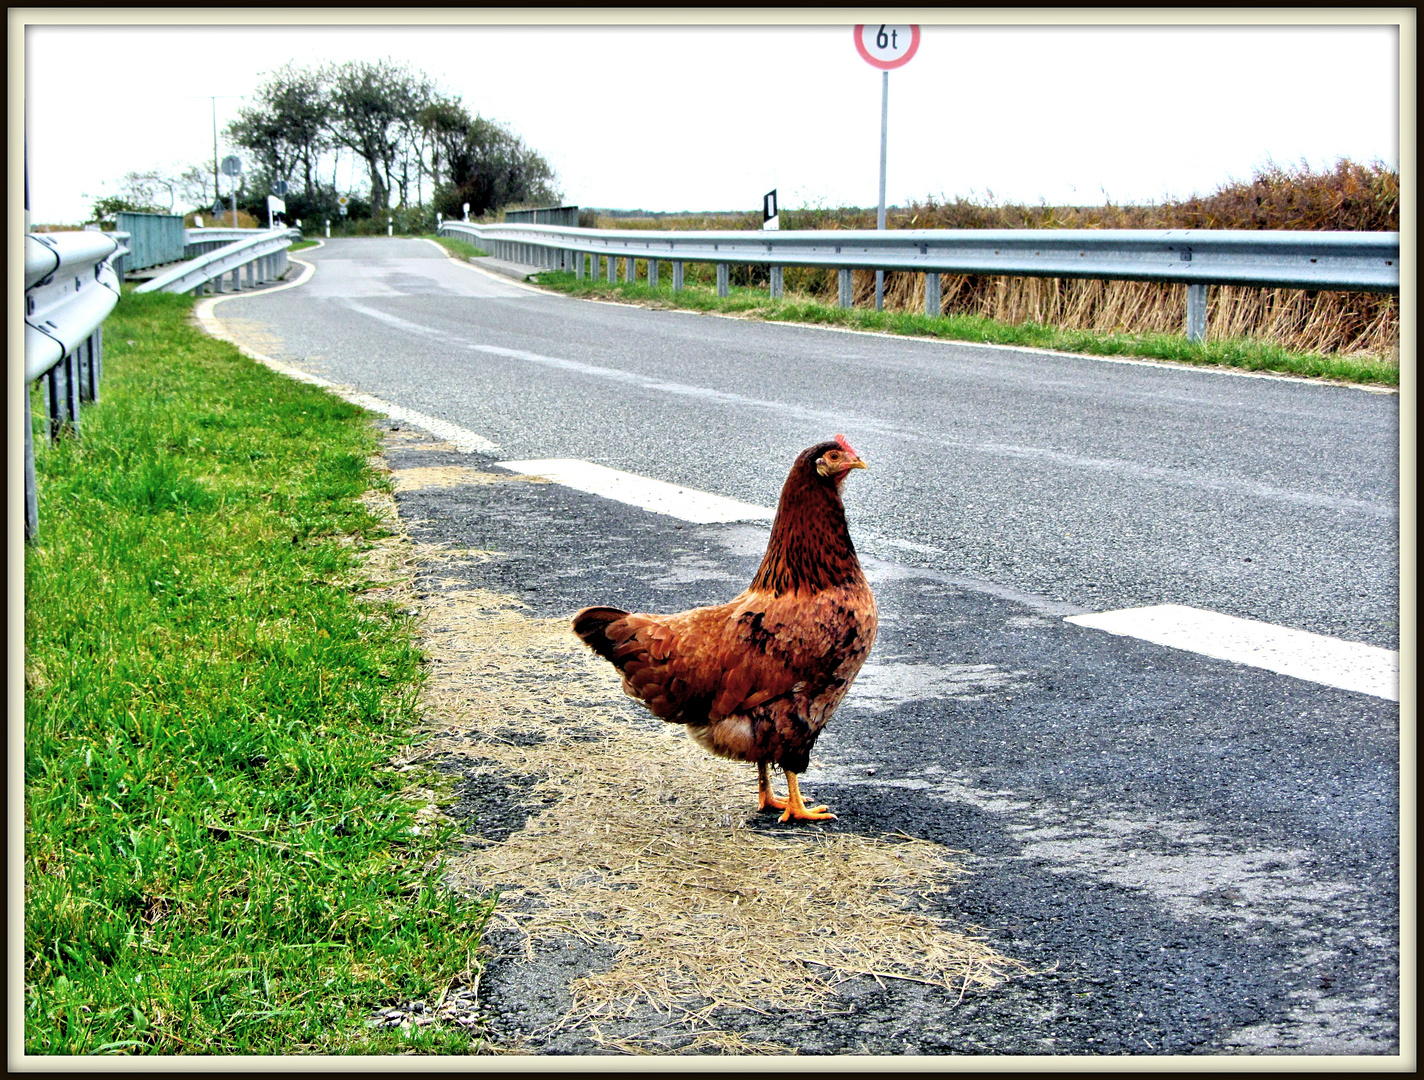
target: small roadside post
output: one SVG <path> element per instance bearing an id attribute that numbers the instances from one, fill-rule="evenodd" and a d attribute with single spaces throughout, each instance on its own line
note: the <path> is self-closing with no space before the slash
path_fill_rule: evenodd
<path id="1" fill-rule="evenodd" d="M 343 236 L 346 234 L 346 219 L 348 212 L 349 197 L 343 194 L 339 196 L 337 200 L 339 213 L 342 219 Z"/>
<path id="2" fill-rule="evenodd" d="M 919 25 L 885 25 L 866 24 L 855 26 L 855 45 L 862 58 L 882 72 L 881 127 L 877 229 L 885 229 L 886 170 L 888 115 L 888 79 L 890 71 L 909 62 L 918 50 L 921 35 Z M 876 270 L 875 306 L 877 313 L 883 309 L 883 292 L 884 270 Z"/>
<path id="3" fill-rule="evenodd" d="M 777 189 L 774 188 L 763 197 L 763 230 L 772 231 L 779 230 L 779 215 L 777 201 Z M 783 283 L 782 266 L 774 265 L 769 268 L 769 292 L 772 299 L 781 299 L 783 295 Z"/>
<path id="4" fill-rule="evenodd" d="M 469 222 L 469 217 L 470 203 L 464 203 L 463 206 L 464 221 L 467 223 Z"/>
<path id="5" fill-rule="evenodd" d="M 272 190 L 268 197 L 269 231 L 273 226 L 273 214 L 274 208 L 279 212 L 285 214 L 286 210 L 285 203 L 282 197 L 288 192 L 289 188 L 287 181 L 279 179 L 273 182 Z"/>

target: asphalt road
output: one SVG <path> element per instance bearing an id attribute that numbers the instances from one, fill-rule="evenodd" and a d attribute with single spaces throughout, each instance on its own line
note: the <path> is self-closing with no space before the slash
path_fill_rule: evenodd
<path id="1" fill-rule="evenodd" d="M 1398 648 L 1397 397 L 1326 385 L 836 332 L 573 301 L 482 276 L 419 241 L 351 240 L 301 254 L 318 269 L 302 287 L 223 301 L 216 311 L 234 335 L 273 358 L 473 430 L 500 445 L 487 459 L 431 448 L 402 450 L 395 467 L 572 456 L 770 506 L 796 451 L 841 430 L 873 466 L 848 485 L 848 514 L 879 600 L 883 627 L 871 661 L 819 744 L 806 787 L 841 815 L 831 828 L 878 835 L 897 830 L 967 851 L 974 874 L 945 901 L 948 915 L 986 928 L 1000 951 L 1058 970 L 960 1003 L 911 986 L 866 987 L 853 1024 L 756 1019 L 756 1033 L 812 1052 L 957 1053 L 1399 1053 L 1398 705 L 1384 700 L 1067 624 L 1061 615 L 1170 601 L 1393 648 Z M 767 533 L 756 525 L 693 526 L 554 485 L 486 485 L 407 492 L 398 501 L 416 537 L 504 553 L 465 571 L 471 582 L 522 596 L 536 615 L 564 615 L 590 602 L 665 612 L 728 598 L 749 580 Z M 493 996 L 557 1014 L 557 983 L 594 956 L 491 974 Z"/>
<path id="2" fill-rule="evenodd" d="M 1398 649 L 1398 397 L 1336 386 L 798 327 L 578 301 L 531 291 L 458 265 L 425 240 L 352 239 L 302 253 L 319 271 L 300 289 L 221 304 L 221 317 L 259 320 L 278 331 L 275 358 L 474 430 L 500 446 L 503 459 L 578 458 L 772 507 L 790 459 L 828 433 L 843 432 L 874 469 L 874 479 L 852 494 L 852 521 L 862 547 L 950 573 L 965 573 L 1091 611 L 1174 602 Z"/>

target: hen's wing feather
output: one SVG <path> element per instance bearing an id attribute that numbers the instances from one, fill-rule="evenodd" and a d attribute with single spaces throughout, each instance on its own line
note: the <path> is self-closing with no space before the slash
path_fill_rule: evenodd
<path id="1" fill-rule="evenodd" d="M 588 609 L 607 613 L 595 640 L 579 634 L 619 668 L 626 691 L 663 719 L 696 725 L 748 712 L 772 700 L 796 692 L 811 700 L 838 684 L 850 684 L 874 634 L 873 599 L 865 618 L 852 609 L 851 597 L 823 594 L 814 598 L 773 597 L 750 590 L 727 604 L 695 609 L 674 615 L 628 614 L 612 609 Z"/>
<path id="2" fill-rule="evenodd" d="M 607 640 L 607 651 L 599 650 L 621 671 L 625 689 L 663 719 L 699 725 L 750 708 L 790 690 L 797 678 L 776 637 L 761 630 L 761 620 L 755 617 L 756 599 L 746 594 L 729 603 L 665 616 L 641 613 L 621 614 L 601 626 L 599 633 Z"/>

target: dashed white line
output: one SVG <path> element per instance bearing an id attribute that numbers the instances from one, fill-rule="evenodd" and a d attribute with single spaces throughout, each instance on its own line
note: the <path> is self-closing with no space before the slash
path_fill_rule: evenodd
<path id="1" fill-rule="evenodd" d="M 1399 655 L 1397 651 L 1177 604 L 1167 604 L 1065 617 L 1067 622 L 1222 659 L 1393 701 L 1399 701 Z"/>
<path id="2" fill-rule="evenodd" d="M 766 520 L 774 518 L 774 510 L 573 458 L 498 462 L 498 466 L 523 474 L 539 476 L 572 488 L 696 524 Z"/>
<path id="3" fill-rule="evenodd" d="M 233 343 L 243 354 L 292 379 L 325 389 L 347 401 L 373 412 L 427 431 L 446 441 L 463 453 L 497 454 L 501 448 L 497 444 L 468 429 L 330 381 L 269 357 L 245 345 L 229 334 L 213 312 L 214 304 L 231 297 L 219 296 L 201 302 L 194 311 L 199 322 L 210 335 Z M 307 263 L 308 270 L 299 281 L 278 288 L 292 287 L 305 281 L 312 269 Z"/>

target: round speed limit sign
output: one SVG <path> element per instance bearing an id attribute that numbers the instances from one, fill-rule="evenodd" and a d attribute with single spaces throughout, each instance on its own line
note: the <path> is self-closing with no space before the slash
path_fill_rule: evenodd
<path id="1" fill-rule="evenodd" d="M 903 66 L 915 55 L 920 43 L 920 27 L 916 25 L 887 25 L 868 24 L 854 26 L 856 47 L 862 58 L 873 66 L 887 71 Z"/>

